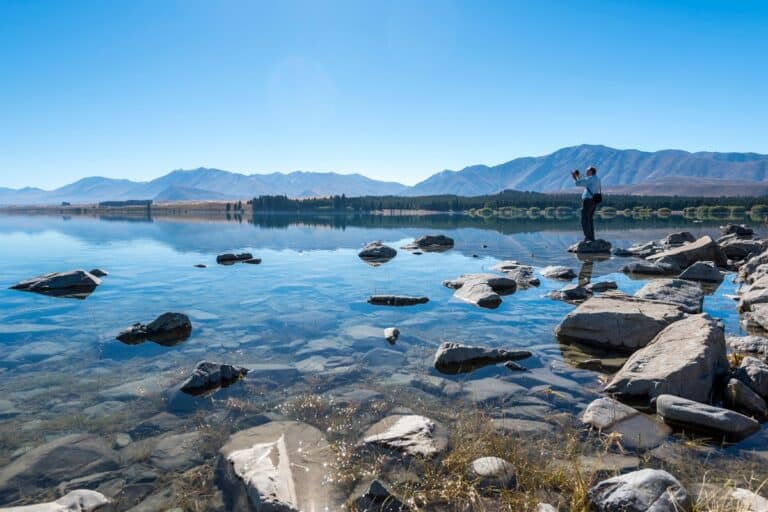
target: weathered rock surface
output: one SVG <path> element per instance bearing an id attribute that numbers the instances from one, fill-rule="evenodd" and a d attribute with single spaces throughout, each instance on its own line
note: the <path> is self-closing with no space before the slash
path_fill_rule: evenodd
<path id="1" fill-rule="evenodd" d="M 168 312 L 163 314 L 147 325 L 136 323 L 130 328 L 119 333 L 117 339 L 127 344 L 138 344 L 148 339 L 162 345 L 172 346 L 185 340 L 191 335 L 192 325 L 188 316 L 182 313 Z"/>
<path id="2" fill-rule="evenodd" d="M 503 261 L 491 267 L 491 270 L 499 271 L 503 272 L 517 283 L 518 288 L 525 289 L 534 286 L 540 286 L 540 280 L 535 276 L 533 267 L 531 266 L 522 264 L 516 261 L 509 260 L 507 261 Z"/>
<path id="3" fill-rule="evenodd" d="M 654 469 L 643 469 L 602 481 L 588 491 L 589 510 L 596 512 L 678 512 L 689 511 L 691 506 L 689 496 L 686 490 L 678 480 L 665 471 Z"/>
<path id="4" fill-rule="evenodd" d="M 385 262 L 390 260 L 397 255 L 397 251 L 393 248 L 383 244 L 379 241 L 369 242 L 358 254 L 358 257 L 365 260 L 370 260 L 378 262 Z"/>
<path id="5" fill-rule="evenodd" d="M 454 248 L 454 240 L 451 238 L 441 234 L 438 235 L 425 235 L 416 239 L 410 244 L 404 248 L 412 250 L 415 249 L 420 249 L 426 252 L 439 252 Z"/>
<path id="6" fill-rule="evenodd" d="M 244 378 L 247 374 L 249 370 L 246 368 L 222 363 L 218 363 L 206 361 L 200 361 L 196 366 L 192 373 L 188 378 L 181 386 L 181 391 L 193 395 L 199 395 L 222 387 L 226 387 L 235 382 Z"/>
<path id="7" fill-rule="evenodd" d="M 762 398 L 746 384 L 735 378 L 731 378 L 727 384 L 724 393 L 724 400 L 726 405 L 733 410 L 739 411 L 754 417 L 760 420 L 765 420 L 768 416 L 768 407 L 764 399 Z"/>
<path id="8" fill-rule="evenodd" d="M 491 274 L 469 274 L 464 275 L 457 279 L 443 281 L 443 285 L 456 290 L 454 294 L 455 297 L 480 307 L 491 308 L 497 308 L 502 302 L 501 295 L 514 293 L 517 287 L 516 281 L 508 277 Z"/>
<path id="9" fill-rule="evenodd" d="M 411 509 L 387 490 L 381 482 L 374 480 L 363 494 L 354 500 L 352 510 L 355 512 L 409 512 Z"/>
<path id="10" fill-rule="evenodd" d="M 624 401 L 648 404 L 661 394 L 672 394 L 702 402 L 708 401 L 712 395 L 714 382 L 725 373 L 728 367 L 723 329 L 719 323 L 707 315 L 692 316 L 671 324 L 663 330 L 646 346 L 633 354 L 605 388 L 605 391 Z"/>
<path id="11" fill-rule="evenodd" d="M 625 250 L 630 255 L 635 256 L 641 258 L 645 258 L 651 255 L 662 251 L 662 247 L 655 241 L 651 241 L 644 244 L 636 244 L 632 246 Z"/>
<path id="12" fill-rule="evenodd" d="M 58 272 L 43 274 L 20 282 L 10 287 L 12 289 L 33 292 L 48 295 L 64 297 L 79 298 L 83 299 L 95 290 L 95 288 L 101 284 L 101 279 L 90 273 L 83 270 L 73 270 L 66 272 Z"/>
<path id="13" fill-rule="evenodd" d="M 119 469 L 118 455 L 105 440 L 95 435 L 79 434 L 72 434 L 54 439 L 27 452 L 0 469 L 0 501 L 5 502 L 17 499 L 22 495 L 33 495 L 56 486 L 60 482 L 71 480 L 91 474 Z"/>
<path id="14" fill-rule="evenodd" d="M 766 249 L 766 242 L 762 240 L 747 240 L 736 238 L 719 243 L 724 254 L 729 258 L 736 260 L 740 260 L 754 256 L 759 254 Z"/>
<path id="15" fill-rule="evenodd" d="M 680 246 L 686 243 L 694 242 L 696 239 L 692 233 L 685 231 L 681 232 L 677 232 L 671 233 L 664 238 L 660 240 L 660 245 L 665 249 Z"/>
<path id="16" fill-rule="evenodd" d="M 768 264 L 768 250 L 761 253 L 750 258 L 739 268 L 739 275 L 750 283 L 754 280 L 749 277 L 761 266 Z"/>
<path id="17" fill-rule="evenodd" d="M 717 266 L 726 267 L 728 264 L 728 259 L 719 246 L 709 235 L 700 238 L 696 241 L 649 256 L 648 260 L 663 266 L 667 266 L 679 272 L 687 268 L 698 261 L 713 261 Z"/>
<path id="18" fill-rule="evenodd" d="M 617 293 L 607 293 L 588 299 L 567 315 L 556 329 L 556 335 L 566 341 L 577 341 L 603 348 L 608 348 L 623 351 L 633 351 L 648 344 L 660 331 L 672 323 L 683 318 L 684 314 L 678 307 L 640 299 Z"/>
<path id="19" fill-rule="evenodd" d="M 429 303 L 429 297 L 404 296 L 400 295 L 373 295 L 368 298 L 368 303 L 375 305 L 405 306 Z"/>
<path id="20" fill-rule="evenodd" d="M 378 422 L 366 431 L 361 442 L 362 445 L 378 445 L 410 455 L 419 455 L 429 457 L 442 452 L 448 447 L 447 431 L 442 424 L 420 415 L 391 415 Z"/>
<path id="21" fill-rule="evenodd" d="M 637 262 L 633 262 L 623 267 L 621 272 L 628 274 L 651 275 L 665 275 L 672 272 L 671 268 L 657 264 L 644 261 L 639 261 Z"/>
<path id="22" fill-rule="evenodd" d="M 764 358 L 768 355 L 768 338 L 752 335 L 746 336 L 726 336 L 726 344 L 734 351 L 744 353 L 750 353 L 758 355 Z"/>
<path id="23" fill-rule="evenodd" d="M 77 489 L 70 492 L 55 501 L 31 505 L 5 508 L 0 508 L 0 512 L 94 512 L 112 503 L 107 497 L 100 493 L 95 491 L 83 489 Z"/>
<path id="24" fill-rule="evenodd" d="M 576 273 L 571 269 L 567 267 L 563 266 L 548 266 L 541 269 L 541 274 L 545 277 L 552 279 L 566 280 L 570 280 L 576 277 Z"/>
<path id="25" fill-rule="evenodd" d="M 723 281 L 723 273 L 719 271 L 713 262 L 705 261 L 701 261 L 695 263 L 683 271 L 678 277 L 685 280 L 706 282 L 713 283 L 719 283 Z"/>
<path id="26" fill-rule="evenodd" d="M 575 244 L 571 245 L 568 249 L 569 252 L 583 254 L 608 254 L 611 250 L 611 243 L 602 239 L 597 239 L 593 241 L 588 241 L 582 240 Z"/>
<path id="27" fill-rule="evenodd" d="M 469 471 L 470 477 L 477 480 L 479 487 L 494 488 L 508 488 L 513 486 L 515 482 L 516 474 L 514 466 L 508 461 L 498 457 L 490 456 L 476 459 L 471 462 Z"/>
<path id="28" fill-rule="evenodd" d="M 216 473 L 218 486 L 224 491 L 224 497 L 228 510 L 289 512 L 319 510 L 341 510 L 344 499 L 329 482 L 332 478 L 328 464 L 335 455 L 321 431 L 311 426 L 293 421 L 273 421 L 260 426 L 238 432 L 230 436 L 226 444 L 220 449 Z"/>
<path id="29" fill-rule="evenodd" d="M 692 282 L 680 279 L 656 279 L 650 281 L 634 294 L 638 298 L 656 301 L 676 305 L 685 312 L 694 314 L 702 312 L 704 294 L 700 286 Z"/>
<path id="30" fill-rule="evenodd" d="M 216 260 L 218 264 L 230 265 L 235 263 L 239 261 L 242 261 L 254 259 L 252 253 L 241 253 L 237 254 L 231 253 L 225 253 L 217 256 Z"/>
<path id="31" fill-rule="evenodd" d="M 395 343 L 399 337 L 400 333 L 399 329 L 393 327 L 389 327 L 384 329 L 384 336 L 387 341 L 391 344 L 395 344 Z"/>
<path id="32" fill-rule="evenodd" d="M 656 404 L 657 412 L 667 423 L 678 426 L 690 428 L 699 431 L 719 434 L 735 440 L 741 439 L 750 435 L 759 429 L 759 423 L 755 420 L 737 412 L 705 404 L 673 395 L 663 394 L 657 397 Z"/>
<path id="33" fill-rule="evenodd" d="M 443 373 L 450 374 L 465 373 L 486 365 L 507 361 L 515 361 L 525 359 L 531 356 L 531 352 L 523 350 L 516 350 L 510 351 L 502 349 L 492 349 L 476 346 L 470 346 L 452 342 L 444 342 L 439 347 L 434 358 L 434 365 L 437 370 Z"/>
<path id="34" fill-rule="evenodd" d="M 740 365 L 735 374 L 736 378 L 743 382 L 764 399 L 768 398 L 768 364 L 754 357 L 743 357 Z"/>

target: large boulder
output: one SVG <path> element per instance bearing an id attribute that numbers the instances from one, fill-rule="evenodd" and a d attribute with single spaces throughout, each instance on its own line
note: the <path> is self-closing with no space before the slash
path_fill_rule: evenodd
<path id="1" fill-rule="evenodd" d="M 144 342 L 147 339 L 156 343 L 167 346 L 173 346 L 187 339 L 191 335 L 192 325 L 188 316 L 182 313 L 172 312 L 167 312 L 162 314 L 147 325 L 136 323 L 130 328 L 122 331 L 118 334 L 117 339 L 127 344 L 136 344 Z"/>
<path id="2" fill-rule="evenodd" d="M 649 404 L 661 394 L 671 394 L 702 402 L 709 401 L 712 395 L 714 383 L 727 371 L 728 365 L 726 357 L 725 339 L 722 326 L 707 314 L 691 316 L 673 323 L 660 332 L 648 345 L 633 354 L 605 388 L 606 392 L 611 393 L 621 400 L 636 403 Z"/>
<path id="3" fill-rule="evenodd" d="M 669 424 L 695 430 L 701 432 L 718 434 L 734 440 L 742 439 L 759 430 L 759 423 L 755 420 L 737 412 L 709 405 L 677 396 L 662 393 L 656 400 L 656 408 L 659 415 Z"/>
<path id="4" fill-rule="evenodd" d="M 62 482 L 100 472 L 117 470 L 119 466 L 119 456 L 104 439 L 95 435 L 83 434 L 71 434 L 54 439 L 27 452 L 0 469 L 0 502 L 6 502 L 15 500 L 22 496 L 34 495 L 52 488 Z"/>
<path id="5" fill-rule="evenodd" d="M 716 265 L 724 267 L 727 266 L 728 262 L 727 258 L 718 245 L 710 236 L 704 236 L 695 241 L 649 256 L 647 259 L 662 266 L 667 266 L 678 271 L 682 271 L 698 261 L 713 261 Z"/>
<path id="6" fill-rule="evenodd" d="M 448 445 L 448 437 L 446 428 L 442 424 L 423 416 L 410 414 L 406 415 L 397 414 L 386 417 L 368 429 L 365 433 L 361 442 L 362 446 L 371 445 L 380 446 L 409 455 L 418 455 L 428 457 L 433 456 L 446 450 Z"/>
<path id="7" fill-rule="evenodd" d="M 766 249 L 766 242 L 761 240 L 746 240 L 735 238 L 720 243 L 720 246 L 725 255 L 733 260 L 741 260 L 759 254 Z"/>
<path id="8" fill-rule="evenodd" d="M 415 239 L 412 243 L 405 247 L 407 249 L 417 249 L 428 252 L 441 252 L 450 249 L 454 247 L 454 240 L 451 238 L 441 234 L 436 235 L 425 235 Z"/>
<path id="9" fill-rule="evenodd" d="M 587 494 L 590 512 L 685 512 L 691 509 L 690 498 L 686 490 L 679 481 L 666 471 L 655 469 L 642 469 L 602 481 L 590 489 Z"/>
<path id="10" fill-rule="evenodd" d="M 582 240 L 568 248 L 569 252 L 580 254 L 609 254 L 611 251 L 611 243 L 602 239 L 597 239 L 593 241 Z"/>
<path id="11" fill-rule="evenodd" d="M 712 262 L 699 261 L 695 263 L 683 271 L 678 277 L 681 279 L 711 283 L 719 283 L 723 281 L 723 273 L 719 271 L 716 265 Z"/>
<path id="12" fill-rule="evenodd" d="M 389 261 L 396 256 L 397 251 L 393 248 L 383 244 L 379 241 L 369 242 L 358 254 L 358 257 L 367 261 L 381 263 Z"/>
<path id="13" fill-rule="evenodd" d="M 5 508 L 0 508 L 0 512 L 95 512 L 98 510 L 107 510 L 103 508 L 111 504 L 111 500 L 99 492 L 83 489 L 77 489 L 69 492 L 57 500 L 50 502 L 24 506 Z"/>
<path id="14" fill-rule="evenodd" d="M 332 484 L 333 476 L 330 464 L 335 455 L 322 432 L 309 425 L 293 421 L 273 421 L 260 426 L 241 431 L 232 435 L 220 450 L 216 472 L 216 480 L 223 493 L 228 510 L 249 511 L 295 512 L 313 510 L 341 510 L 344 500 Z"/>
<path id="15" fill-rule="evenodd" d="M 434 358 L 434 365 L 437 370 L 443 373 L 450 374 L 465 373 L 486 365 L 507 361 L 515 361 L 525 359 L 531 356 L 531 352 L 523 350 L 516 350 L 510 351 L 502 349 L 491 349 L 475 346 L 470 346 L 452 342 L 444 342 L 439 347 Z"/>
<path id="16" fill-rule="evenodd" d="M 249 370 L 247 368 L 221 363 L 217 363 L 206 361 L 201 361 L 196 366 L 192 373 L 180 387 L 180 391 L 193 395 L 200 395 L 217 389 L 222 387 L 226 387 L 235 382 L 244 378 L 247 374 Z"/>
<path id="17" fill-rule="evenodd" d="M 684 314 L 678 307 L 631 297 L 620 293 L 610 292 L 588 299 L 568 314 L 557 327 L 555 333 L 563 341 L 575 341 L 603 348 L 625 351 L 633 351 L 646 345 L 663 329 L 672 323 L 683 318 Z"/>
<path id="18" fill-rule="evenodd" d="M 689 281 L 678 279 L 658 279 L 650 281 L 635 293 L 635 297 L 676 305 L 685 312 L 694 314 L 702 312 L 704 296 L 703 292 L 700 286 Z"/>
<path id="19" fill-rule="evenodd" d="M 73 270 L 66 272 L 57 272 L 40 275 L 27 280 L 22 281 L 10 287 L 12 289 L 26 291 L 55 296 L 78 298 L 83 299 L 93 292 L 97 286 L 101 284 L 101 279 L 90 273 L 84 270 Z"/>
<path id="20" fill-rule="evenodd" d="M 748 356 L 743 358 L 735 374 L 736 378 L 743 382 L 764 399 L 768 398 L 768 364 L 757 358 Z"/>

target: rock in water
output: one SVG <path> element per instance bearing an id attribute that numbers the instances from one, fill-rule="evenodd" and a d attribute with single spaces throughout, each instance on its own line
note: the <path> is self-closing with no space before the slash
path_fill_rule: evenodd
<path id="1" fill-rule="evenodd" d="M 205 393 L 222 387 L 226 387 L 235 382 L 244 378 L 248 372 L 247 368 L 225 364 L 206 361 L 202 361 L 197 364 L 195 369 L 189 377 L 181 386 L 181 391 L 193 395 L 200 395 Z"/>
<path id="2" fill-rule="evenodd" d="M 94 291 L 97 286 L 101 284 L 101 279 L 94 275 L 83 270 L 74 270 L 68 272 L 48 273 L 17 283 L 9 288 L 13 289 L 32 292 L 59 297 L 66 297 L 84 299 Z"/>
<path id="3" fill-rule="evenodd" d="M 451 238 L 441 234 L 439 235 L 425 235 L 418 238 L 412 243 L 412 246 L 428 252 L 438 252 L 447 250 L 454 247 L 454 240 Z"/>
<path id="4" fill-rule="evenodd" d="M 454 296 L 459 299 L 479 307 L 494 309 L 498 307 L 502 301 L 501 296 L 493 290 L 486 280 L 469 280 L 464 282 L 462 287 L 456 290 Z"/>
<path id="5" fill-rule="evenodd" d="M 693 242 L 697 239 L 695 237 L 692 233 L 685 231 L 681 232 L 671 233 L 661 240 L 660 241 L 660 245 L 665 249 L 676 247 L 688 243 Z"/>
<path id="6" fill-rule="evenodd" d="M 649 282 L 636 292 L 635 296 L 642 299 L 652 300 L 675 305 L 685 312 L 694 314 L 701 313 L 703 304 L 704 296 L 703 292 L 699 285 L 680 279 L 656 279 Z"/>
<path id="7" fill-rule="evenodd" d="M 119 333 L 117 339 L 127 344 L 138 344 L 148 339 L 159 344 L 166 346 L 173 346 L 187 339 L 191 335 L 192 325 L 188 316 L 182 313 L 168 312 L 161 315 L 153 321 L 146 325 L 139 323 L 135 324 L 130 328 Z"/>
<path id="8" fill-rule="evenodd" d="M 259 264 L 262 262 L 261 258 L 250 258 L 242 260 L 243 263 L 250 264 Z"/>
<path id="9" fill-rule="evenodd" d="M 759 420 L 763 420 L 768 418 L 768 407 L 764 399 L 744 383 L 737 379 L 731 378 L 727 384 L 724 393 L 724 401 L 729 408 L 752 415 Z"/>
<path id="10" fill-rule="evenodd" d="M 409 512 L 411 509 L 388 491 L 380 481 L 374 480 L 363 494 L 353 501 L 353 511 L 364 512 Z"/>
<path id="11" fill-rule="evenodd" d="M 666 266 L 679 272 L 687 268 L 698 261 L 713 261 L 717 266 L 726 267 L 728 264 L 727 258 L 718 245 L 710 236 L 703 236 L 696 241 L 649 256 L 648 260 L 656 263 L 663 267 Z"/>
<path id="12" fill-rule="evenodd" d="M 549 266 L 541 269 L 541 274 L 545 277 L 552 279 L 570 280 L 576 277 L 576 273 L 571 269 L 567 267 L 561 266 Z"/>
<path id="13" fill-rule="evenodd" d="M 662 394 L 656 399 L 656 408 L 659 415 L 669 424 L 690 428 L 697 431 L 723 435 L 733 440 L 739 440 L 750 435 L 759 429 L 759 423 L 755 420 L 736 412 L 672 395 Z"/>
<path id="14" fill-rule="evenodd" d="M 649 404 L 660 394 L 672 394 L 702 402 L 709 401 L 712 395 L 714 382 L 727 372 L 728 365 L 726 357 L 725 340 L 722 326 L 707 314 L 691 316 L 673 323 L 660 332 L 648 345 L 631 355 L 624 365 L 605 388 L 606 392 L 611 393 L 621 400 L 636 403 Z"/>
<path id="15" fill-rule="evenodd" d="M 503 272 L 517 283 L 518 288 L 525 289 L 534 286 L 540 286 L 540 281 L 534 274 L 534 270 L 532 266 L 522 264 L 516 261 L 507 260 L 509 261 L 503 261 L 491 267 L 491 270 L 494 270 Z"/>
<path id="16" fill-rule="evenodd" d="M 693 281 L 697 281 L 713 283 L 719 283 L 723 281 L 723 274 L 717 268 L 713 262 L 705 261 L 701 261 L 695 263 L 682 272 L 678 277 L 682 279 Z"/>
<path id="17" fill-rule="evenodd" d="M 555 332 L 560 339 L 567 341 L 575 341 L 603 348 L 624 351 L 633 351 L 648 344 L 660 331 L 672 323 L 684 317 L 684 313 L 675 306 L 648 301 L 628 296 L 624 294 L 609 292 L 589 299 L 568 314 L 558 326 Z"/>
<path id="18" fill-rule="evenodd" d="M 551 299 L 566 301 L 582 301 L 587 299 L 590 295 L 589 289 L 576 285 L 570 285 L 558 290 L 553 290 L 548 295 Z"/>
<path id="19" fill-rule="evenodd" d="M 602 239 L 598 239 L 593 241 L 586 241 L 582 240 L 568 248 L 568 252 L 583 254 L 609 254 L 611 251 L 611 244 L 607 241 Z"/>
<path id="20" fill-rule="evenodd" d="M 397 328 L 394 327 L 384 328 L 384 337 L 390 344 L 394 345 L 398 338 L 399 338 L 400 332 Z"/>
<path id="21" fill-rule="evenodd" d="M 77 489 L 70 492 L 55 501 L 31 505 L 6 508 L 0 508 L 0 512 L 95 512 L 112 503 L 107 497 L 100 493 L 95 491 L 82 489 Z"/>
<path id="22" fill-rule="evenodd" d="M 369 242 L 358 254 L 358 257 L 364 260 L 379 263 L 384 263 L 396 257 L 397 251 L 393 248 L 383 244 L 379 241 Z"/>
<path id="23" fill-rule="evenodd" d="M 429 457 L 442 452 L 448 447 L 447 431 L 441 424 L 426 417 L 418 415 L 391 415 L 378 422 L 367 430 L 361 442 L 362 445 L 370 444 L 378 445 L 410 455 L 418 455 Z"/>
<path id="24" fill-rule="evenodd" d="M 499 349 L 491 349 L 475 346 L 469 346 L 452 342 L 443 342 L 435 353 L 434 364 L 435 368 L 442 373 L 453 374 L 470 372 L 480 367 L 506 361 L 515 361 L 525 359 L 533 355 L 528 351 L 522 350 L 510 351 Z"/>
<path id="25" fill-rule="evenodd" d="M 91 269 L 88 273 L 98 278 L 104 277 L 108 276 L 108 272 L 99 268 L 93 268 L 95 269 Z"/>
<path id="26" fill-rule="evenodd" d="M 729 258 L 735 260 L 742 260 L 759 254 L 766 249 L 766 242 L 761 240 L 746 240 L 735 238 L 720 243 L 720 246 L 725 255 Z"/>
<path id="27" fill-rule="evenodd" d="M 320 510 L 341 510 L 344 500 L 329 482 L 333 481 L 330 464 L 334 457 L 334 453 L 322 433 L 314 427 L 294 421 L 273 421 L 260 426 L 238 432 L 232 435 L 219 452 L 216 474 L 217 484 L 222 488 L 227 510 L 248 511 L 268 511 L 283 512 Z"/>
<path id="28" fill-rule="evenodd" d="M 430 300 L 426 297 L 400 296 L 396 295 L 373 295 L 368 298 L 368 303 L 375 305 L 404 306 L 424 304 Z"/>
<path id="29" fill-rule="evenodd" d="M 229 253 L 218 255 L 216 259 L 217 263 L 225 265 L 230 265 L 240 261 L 250 260 L 254 259 L 252 253 L 241 253 L 237 254 Z"/>
<path id="30" fill-rule="evenodd" d="M 604 480 L 590 489 L 587 494 L 590 511 L 601 512 L 681 512 L 690 511 L 690 499 L 686 490 L 674 477 L 665 471 L 654 469 L 644 469 Z"/>
<path id="31" fill-rule="evenodd" d="M 723 227 L 721 231 L 723 235 L 727 235 L 734 234 L 738 236 L 753 236 L 754 232 L 753 229 L 743 224 L 739 225 L 729 223 L 724 227 Z"/>

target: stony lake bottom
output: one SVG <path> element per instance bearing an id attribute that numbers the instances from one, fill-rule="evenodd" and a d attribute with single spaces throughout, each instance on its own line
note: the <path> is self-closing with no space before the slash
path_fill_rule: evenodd
<path id="1" fill-rule="evenodd" d="M 686 484 L 734 482 L 756 490 L 768 477 L 768 435 L 764 430 L 737 444 L 723 445 L 675 431 L 649 431 L 647 446 L 592 432 L 579 423 L 580 414 L 623 358 L 557 342 L 553 328 L 576 306 L 546 296 L 566 283 L 541 277 L 541 285 L 507 295 L 498 309 L 482 309 L 457 300 L 441 281 L 469 273 L 485 272 L 498 261 L 513 259 L 540 268 L 550 265 L 568 265 L 583 279 L 617 281 L 619 290 L 632 294 L 644 284 L 619 272 L 627 258 L 582 261 L 565 249 L 581 237 L 577 222 L 494 221 L 454 222 L 443 216 L 388 220 L 307 219 L 284 221 L 154 219 L 102 219 L 90 217 L 0 216 L 0 467 L 7 467 L 32 451 L 68 436 L 93 446 L 86 464 L 78 451 L 63 452 L 4 487 L 0 476 L 0 507 L 47 501 L 78 488 L 95 489 L 115 500 L 117 510 L 228 510 L 227 501 L 216 481 L 216 455 L 231 433 L 278 419 L 298 420 L 318 428 L 331 443 L 326 480 L 346 500 L 376 477 L 414 508 L 425 510 L 532 510 L 543 500 L 567 510 L 596 477 L 641 467 L 667 468 Z M 450 449 L 435 459 L 409 458 L 357 450 L 365 429 L 388 415 L 406 412 L 421 414 L 446 425 Z M 494 348 L 530 350 L 534 356 L 520 363 L 529 371 L 514 373 L 500 364 L 457 375 L 440 374 L 431 363 L 437 348 L 445 340 Z M 86 300 L 52 297 L 7 289 L 16 282 L 44 272 L 101 268 L 109 274 Z M 167 310 L 186 313 L 194 323 L 191 337 L 178 345 L 123 344 L 114 337 L 135 322 L 148 322 Z M 717 233 L 719 226 L 676 220 L 597 224 L 598 235 L 622 248 L 684 229 L 697 235 Z M 209 396 L 192 397 L 172 392 L 201 359 L 249 367 L 247 378 Z M 467 462 L 491 454 L 519 463 L 516 488 L 486 490 L 466 474 Z M 742 334 L 732 295 L 738 289 L 731 274 L 705 297 L 704 311 L 724 322 L 726 334 Z M 444 233 L 456 241 L 452 250 L 417 255 L 399 248 L 428 233 Z M 357 258 L 359 249 L 377 239 L 399 250 L 396 258 L 374 267 Z M 365 301 L 372 294 L 424 295 L 429 303 L 407 307 L 374 306 Z M 216 265 L 217 253 L 248 251 L 263 261 L 258 265 Z M 607 362 L 599 372 L 582 368 L 579 363 L 599 356 Z M 383 329 L 396 326 L 402 334 L 393 345 L 384 340 Z"/>

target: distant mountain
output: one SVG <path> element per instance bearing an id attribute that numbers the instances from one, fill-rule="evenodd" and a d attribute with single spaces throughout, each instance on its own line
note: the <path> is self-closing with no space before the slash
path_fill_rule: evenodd
<path id="1" fill-rule="evenodd" d="M 706 178 L 694 178 L 678 176 L 672 176 L 658 180 L 640 184 L 606 187 L 606 192 L 620 194 L 645 195 L 676 196 L 721 197 L 725 196 L 732 197 L 762 196 L 768 194 L 768 182 L 760 182 L 740 180 L 726 180 Z"/>
<path id="2" fill-rule="evenodd" d="M 635 150 L 622 150 L 596 145 L 582 145 L 562 149 L 546 156 L 520 158 L 492 167 L 481 165 L 467 167 L 460 171 L 443 171 L 419 183 L 407 191 L 407 195 L 422 195 L 445 194 L 478 195 L 495 193 L 505 189 L 529 190 L 543 192 L 573 189 L 570 171 L 577 167 L 582 170 L 591 165 L 596 166 L 605 188 L 656 182 L 664 178 L 675 177 L 705 178 L 718 180 L 764 182 L 768 176 L 768 156 L 752 153 L 717 153 L 705 152 L 693 153 L 677 150 L 646 152 Z M 657 193 L 662 191 L 649 189 L 646 194 Z"/>

